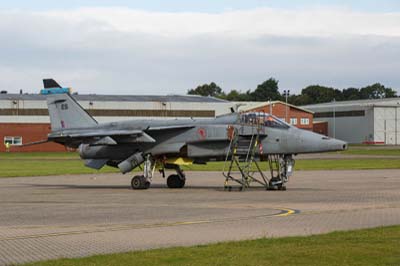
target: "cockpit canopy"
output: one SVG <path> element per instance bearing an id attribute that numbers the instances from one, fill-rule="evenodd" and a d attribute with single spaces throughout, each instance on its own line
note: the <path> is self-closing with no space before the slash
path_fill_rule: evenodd
<path id="1" fill-rule="evenodd" d="M 286 129 L 290 127 L 290 125 L 272 115 L 267 113 L 257 112 L 251 112 L 247 113 L 242 113 L 240 116 L 240 121 L 242 124 L 255 126 L 256 125 L 262 125 L 267 127 L 278 128 Z"/>

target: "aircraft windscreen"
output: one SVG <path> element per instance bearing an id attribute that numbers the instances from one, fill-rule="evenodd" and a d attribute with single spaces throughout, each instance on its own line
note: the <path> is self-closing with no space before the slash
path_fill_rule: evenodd
<path id="1" fill-rule="evenodd" d="M 286 129 L 290 127 L 289 125 L 274 116 L 267 113 L 263 113 L 254 112 L 250 113 L 245 113 L 241 114 L 241 123 L 248 125 L 263 125 L 267 127 L 278 128 Z"/>

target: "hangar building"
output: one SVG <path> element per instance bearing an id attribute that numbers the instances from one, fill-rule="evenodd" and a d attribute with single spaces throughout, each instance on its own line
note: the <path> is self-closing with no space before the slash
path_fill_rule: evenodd
<path id="1" fill-rule="evenodd" d="M 278 101 L 268 102 L 231 102 L 211 97 L 206 97 L 191 95 L 171 95 L 165 96 L 143 95 L 84 95 L 74 94 L 74 98 L 99 122 L 108 122 L 120 120 L 139 119 L 161 119 L 198 118 L 211 118 L 231 112 L 231 108 L 241 112 L 253 111 L 270 113 L 300 128 L 313 130 L 313 112 L 309 110 Z M 46 95 L 36 94 L 14 94 L 0 93 L 0 137 L 3 141 L 0 145 L 0 153 L 6 150 L 5 142 L 10 144 L 10 151 L 65 151 L 65 147 L 55 143 L 46 143 L 38 145 L 23 147 L 15 147 L 23 144 L 46 139 L 50 129 L 49 119 L 46 101 Z"/>
<path id="2" fill-rule="evenodd" d="M 386 99 L 376 99 L 366 100 L 346 101 L 325 103 L 303 106 L 305 108 L 314 111 L 314 121 L 328 121 L 328 135 L 351 143 L 385 144 L 390 145 L 400 145 L 400 98 L 388 98 Z"/>
<path id="3" fill-rule="evenodd" d="M 164 96 L 157 96 L 141 95 L 137 96 L 129 95 L 96 95 L 73 95 L 76 100 L 99 122 L 108 122 L 120 120 L 137 119 L 152 119 L 199 118 L 212 118 L 222 114 L 229 113 L 233 103 L 219 99 L 211 97 L 172 95 Z M 3 143 L 10 143 L 10 151 L 65 151 L 65 147 L 54 143 L 48 143 L 20 148 L 13 147 L 31 142 L 46 139 L 50 129 L 49 119 L 45 95 L 35 94 L 14 94 L 0 93 L 0 137 L 3 141 L 0 145 L 0 152 L 5 151 L 6 147 Z"/>

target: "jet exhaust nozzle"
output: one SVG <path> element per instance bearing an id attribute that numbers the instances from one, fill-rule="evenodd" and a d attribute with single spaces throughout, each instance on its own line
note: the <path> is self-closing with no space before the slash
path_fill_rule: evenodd
<path id="1" fill-rule="evenodd" d="M 118 167 L 123 174 L 124 174 L 131 171 L 145 161 L 142 153 L 138 152 L 129 157 L 125 160 L 118 164 Z"/>

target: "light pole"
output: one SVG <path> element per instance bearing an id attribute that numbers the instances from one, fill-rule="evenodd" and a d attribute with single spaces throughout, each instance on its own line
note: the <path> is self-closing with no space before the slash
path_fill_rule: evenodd
<path id="1" fill-rule="evenodd" d="M 288 120 L 287 113 L 288 113 L 287 110 L 288 104 L 287 106 L 288 102 L 288 98 L 290 93 L 290 90 L 284 90 L 285 102 L 286 103 L 285 108 L 285 122 L 289 123 L 288 122 Z"/>
<path id="2" fill-rule="evenodd" d="M 272 115 L 272 103 L 270 98 L 269 101 L 269 114 Z"/>
<path id="3" fill-rule="evenodd" d="M 336 123 L 335 118 L 336 114 L 335 113 L 335 97 L 333 100 L 333 138 L 336 138 L 336 125 L 335 121 Z"/>

